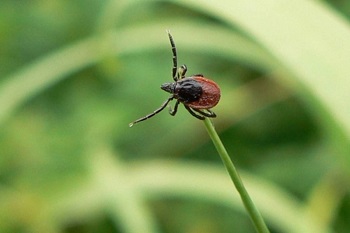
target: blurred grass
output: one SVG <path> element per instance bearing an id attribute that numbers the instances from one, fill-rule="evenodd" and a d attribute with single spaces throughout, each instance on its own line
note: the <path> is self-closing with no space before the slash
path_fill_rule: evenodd
<path id="1" fill-rule="evenodd" d="M 158 89 L 161 83 L 170 81 L 171 55 L 165 29 L 171 30 L 178 48 L 179 64 L 185 63 L 189 68 L 189 73 L 202 73 L 219 83 L 222 89 L 222 100 L 214 110 L 218 116 L 215 123 L 233 159 L 243 174 L 243 179 L 266 220 L 272 232 L 348 232 L 350 209 L 349 202 L 350 129 L 349 82 L 350 32 L 349 27 L 350 3 L 335 1 L 324 2 L 314 1 L 233 1 L 97 1 L 3 1 L 0 8 L 0 121 L 2 128 L 0 132 L 0 232 L 252 232 L 253 228 L 248 220 L 201 122 L 191 117 L 181 108 L 175 119 L 164 113 L 129 130 L 128 122 L 156 109 L 168 95 Z"/>

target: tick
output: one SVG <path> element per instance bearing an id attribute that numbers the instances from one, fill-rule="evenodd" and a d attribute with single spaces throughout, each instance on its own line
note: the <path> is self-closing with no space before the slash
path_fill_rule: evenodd
<path id="1" fill-rule="evenodd" d="M 172 75 L 174 82 L 170 83 L 165 83 L 161 85 L 161 89 L 171 94 L 169 98 L 157 109 L 153 112 L 129 124 L 129 128 L 135 124 L 148 119 L 154 116 L 166 108 L 170 101 L 177 99 L 173 109 L 170 106 L 169 112 L 173 117 L 177 112 L 179 104 L 182 103 L 189 113 L 193 116 L 203 121 L 207 117 L 213 118 L 217 115 L 209 109 L 212 108 L 218 104 L 221 95 L 219 86 L 213 81 L 204 77 L 202 74 L 193 75 L 189 77 L 185 77 L 187 70 L 186 64 L 177 68 L 177 53 L 175 43 L 172 36 L 168 30 L 167 32 L 171 46 L 173 57 L 173 62 Z"/>

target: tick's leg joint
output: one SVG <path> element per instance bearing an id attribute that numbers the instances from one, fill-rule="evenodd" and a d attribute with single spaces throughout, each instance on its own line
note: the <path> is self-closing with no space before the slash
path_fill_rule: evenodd
<path id="1" fill-rule="evenodd" d="M 177 114 L 178 106 L 180 102 L 181 101 L 177 100 L 174 106 L 174 108 L 173 110 L 169 104 L 169 114 L 173 116 L 175 116 L 176 112 Z"/>
<path id="2" fill-rule="evenodd" d="M 215 118 L 216 116 L 216 114 L 210 110 L 208 109 L 207 108 L 206 113 L 204 110 L 194 109 L 193 110 L 195 111 L 206 117 Z"/>
<path id="3" fill-rule="evenodd" d="M 187 66 L 185 65 L 181 65 L 181 66 L 178 70 L 178 79 L 182 79 L 185 78 L 185 75 L 187 71 Z"/>
<path id="4" fill-rule="evenodd" d="M 191 108 L 186 105 L 184 105 L 186 109 L 187 109 L 190 114 L 198 119 L 203 120 L 205 119 L 205 117 L 196 113 L 192 110 L 195 110 Z"/>

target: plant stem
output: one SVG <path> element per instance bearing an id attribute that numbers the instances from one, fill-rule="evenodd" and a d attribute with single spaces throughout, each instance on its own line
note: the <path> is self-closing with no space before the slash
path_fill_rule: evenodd
<path id="1" fill-rule="evenodd" d="M 257 232 L 262 233 L 270 233 L 260 213 L 251 199 L 247 191 L 244 186 L 242 181 L 227 152 L 216 131 L 212 123 L 209 118 L 205 118 L 204 123 L 209 135 L 213 142 L 231 178 L 231 179 L 235 186 L 248 213 L 255 227 Z"/>

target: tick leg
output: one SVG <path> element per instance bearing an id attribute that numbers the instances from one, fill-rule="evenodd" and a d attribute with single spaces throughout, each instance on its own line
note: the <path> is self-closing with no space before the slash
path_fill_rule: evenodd
<path id="1" fill-rule="evenodd" d="M 186 105 L 184 105 L 185 107 L 191 115 L 197 118 L 198 119 L 203 120 L 206 118 L 203 116 L 199 115 L 192 110 L 191 108 Z"/>
<path id="2" fill-rule="evenodd" d="M 131 127 L 135 124 L 148 119 L 152 117 L 163 110 L 168 104 L 170 101 L 174 99 L 174 96 L 169 97 L 158 109 L 157 109 L 153 112 L 139 119 L 135 120 L 135 121 L 130 123 L 129 126 L 130 127 Z"/>
<path id="3" fill-rule="evenodd" d="M 199 113 L 204 116 L 212 118 L 215 118 L 216 116 L 217 115 L 213 112 L 207 109 L 206 111 L 208 112 L 205 112 L 201 110 L 197 109 L 192 109 L 195 111 Z"/>
<path id="4" fill-rule="evenodd" d="M 169 110 L 170 115 L 175 116 L 176 112 L 177 114 L 178 106 L 180 102 L 178 99 L 175 104 L 174 109 L 171 109 L 171 106 Z"/>
<path id="5" fill-rule="evenodd" d="M 172 76 L 175 82 L 176 81 L 178 80 L 177 73 L 177 53 L 176 48 L 172 35 L 171 35 L 169 30 L 167 30 L 167 33 L 169 37 L 170 42 L 173 55 L 173 61 Z"/>
<path id="6" fill-rule="evenodd" d="M 179 75 L 178 79 L 182 79 L 185 78 L 185 75 L 187 71 L 187 67 L 184 63 L 184 65 L 180 65 L 182 66 L 178 69 L 178 77 Z"/>

